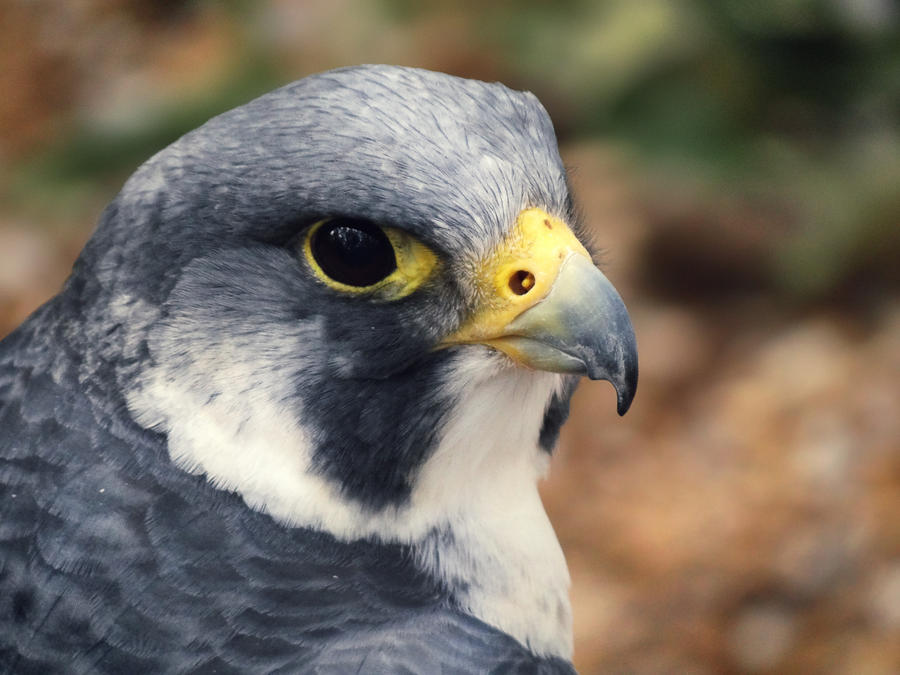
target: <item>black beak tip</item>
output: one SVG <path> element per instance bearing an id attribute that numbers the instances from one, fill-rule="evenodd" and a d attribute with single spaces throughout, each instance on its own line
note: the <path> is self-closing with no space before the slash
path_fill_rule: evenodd
<path id="1" fill-rule="evenodd" d="M 607 380 L 614 386 L 617 396 L 617 411 L 620 416 L 624 416 L 631 406 L 636 394 L 637 384 L 637 364 L 635 359 L 625 365 L 624 373 L 610 376 L 609 369 L 603 367 L 592 369 L 586 366 L 584 370 L 577 374 L 583 374 L 594 380 Z"/>
<path id="2" fill-rule="evenodd" d="M 624 416 L 631 406 L 636 394 L 638 377 L 638 368 L 636 352 L 626 361 L 625 376 L 622 383 L 616 383 L 617 399 L 617 411 L 620 416 Z"/>
<path id="3" fill-rule="evenodd" d="M 617 412 L 619 416 L 624 416 L 630 408 L 635 394 L 632 392 L 624 396 L 620 394 L 617 397 Z"/>

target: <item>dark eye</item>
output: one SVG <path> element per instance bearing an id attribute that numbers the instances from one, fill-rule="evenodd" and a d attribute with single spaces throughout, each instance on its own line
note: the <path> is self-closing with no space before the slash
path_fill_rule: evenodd
<path id="1" fill-rule="evenodd" d="M 365 220 L 340 218 L 326 222 L 313 232 L 310 242 L 310 251 L 314 260 L 325 274 L 333 280 L 350 286 L 363 287 L 370 286 L 380 281 L 397 269 L 397 265 L 393 247 L 385 233 L 377 226 Z"/>

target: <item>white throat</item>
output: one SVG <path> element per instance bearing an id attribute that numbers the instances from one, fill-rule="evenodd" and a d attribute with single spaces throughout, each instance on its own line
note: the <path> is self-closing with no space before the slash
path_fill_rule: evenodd
<path id="1" fill-rule="evenodd" d="M 454 411 L 438 449 L 425 465 L 413 496 L 413 504 L 440 504 L 444 514 L 448 514 L 453 541 L 450 545 L 423 548 L 423 560 L 444 579 L 465 589 L 459 600 L 470 613 L 512 635 L 536 653 L 572 659 L 571 611 L 568 593 L 569 577 L 563 553 L 541 502 L 536 484 L 546 473 L 550 456 L 538 447 L 538 437 L 550 397 L 561 386 L 559 375 L 525 371 L 474 350 L 471 357 L 460 364 L 453 376 L 461 391 L 461 401 Z"/>
<path id="2" fill-rule="evenodd" d="M 288 524 L 322 529 L 347 542 L 366 536 L 416 546 L 421 564 L 457 591 L 457 598 L 466 611 L 518 639 L 535 653 L 572 658 L 571 612 L 568 595 L 569 578 L 563 554 L 541 503 L 536 483 L 545 473 L 549 458 L 537 445 L 546 407 L 561 381 L 559 375 L 525 371 L 481 347 L 471 347 L 445 381 L 455 388 L 459 401 L 443 431 L 439 447 L 421 468 L 408 504 L 375 513 L 341 497 L 335 485 L 312 471 L 310 433 L 281 402 L 291 399 L 281 373 L 258 364 L 240 367 L 230 357 L 242 346 L 219 343 L 204 363 L 169 365 L 163 358 L 141 376 L 128 399 L 129 409 L 141 425 L 166 432 L 171 459 L 184 470 L 204 474 L 215 486 L 240 493 L 248 505 Z M 247 380 L 266 384 L 245 392 L 234 391 L 234 383 Z M 288 339 L 280 348 L 297 354 Z M 431 537 L 436 530 L 451 536 Z M 270 351 L 275 363 L 280 356 Z"/>

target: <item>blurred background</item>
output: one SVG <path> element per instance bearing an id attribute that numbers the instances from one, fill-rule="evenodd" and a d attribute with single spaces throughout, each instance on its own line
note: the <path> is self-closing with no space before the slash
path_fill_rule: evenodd
<path id="1" fill-rule="evenodd" d="M 605 383 L 582 383 L 543 493 L 571 566 L 577 666 L 584 673 L 809 673 L 884 674 L 900 672 L 900 6 L 890 0 L 603 0 L 463 2 L 372 1 L 2 0 L 0 15 L 0 337 L 58 289 L 103 207 L 142 160 L 208 118 L 285 82 L 328 68 L 370 61 L 414 65 L 536 92 L 554 119 L 562 151 L 587 220 L 605 254 L 605 269 L 631 309 L 640 346 L 642 378 L 634 407 L 618 419 L 612 389 Z"/>

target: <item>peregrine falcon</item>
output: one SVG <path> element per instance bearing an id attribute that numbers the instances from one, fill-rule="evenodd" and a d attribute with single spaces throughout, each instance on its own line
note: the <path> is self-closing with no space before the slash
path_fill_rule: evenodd
<path id="1" fill-rule="evenodd" d="M 580 375 L 613 383 L 621 415 L 630 407 L 637 381 L 636 341 L 623 301 L 585 249 L 550 119 L 533 94 L 412 68 L 364 66 L 326 72 L 295 82 L 209 121 L 151 158 L 136 171 L 104 213 L 62 290 L 0 344 L 0 671 L 14 673 L 571 672 L 572 635 L 566 563 L 537 492 Z"/>

